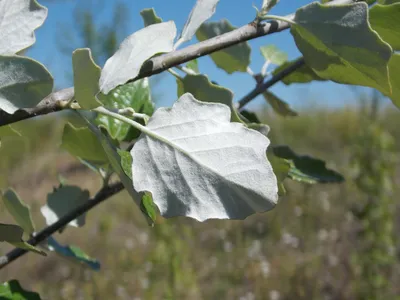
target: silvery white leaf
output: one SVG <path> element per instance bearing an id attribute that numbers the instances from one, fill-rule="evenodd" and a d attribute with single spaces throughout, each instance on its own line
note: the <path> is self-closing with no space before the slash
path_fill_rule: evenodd
<path id="1" fill-rule="evenodd" d="M 171 109 L 162 108 L 157 110 L 150 119 L 147 126 L 148 132 L 142 134 L 131 151 L 133 161 L 132 166 L 133 186 L 139 192 L 147 191 L 152 193 L 153 200 L 164 217 L 187 216 L 202 221 L 209 219 L 243 219 L 256 212 L 262 212 L 273 208 L 278 198 L 277 179 L 266 156 L 266 150 L 269 144 L 268 138 L 257 131 L 247 128 L 242 123 L 230 123 L 230 108 L 223 104 L 197 101 L 191 94 L 187 93 L 179 98 Z"/>
<path id="2" fill-rule="evenodd" d="M 101 73 L 100 81 L 99 82 L 101 91 L 105 94 L 117 86 L 125 83 L 129 80 L 135 78 L 138 74 L 144 62 L 156 54 L 161 53 L 169 52 L 173 50 L 173 44 L 176 34 L 176 27 L 173 21 L 166 22 L 150 25 L 134 33 L 125 39 L 121 44 L 119 48 L 113 56 L 107 60 L 105 65 Z"/>
<path id="3" fill-rule="evenodd" d="M 47 8 L 43 7 L 33 0 L 2 0 L 0 3 L 0 55 L 9 55 L 14 54 L 34 44 L 35 40 L 34 30 L 42 25 L 47 16 Z"/>
<path id="4" fill-rule="evenodd" d="M 196 32 L 199 27 L 214 14 L 216 9 L 216 5 L 218 4 L 219 0 L 197 0 L 197 1 L 189 16 L 188 20 L 186 22 L 184 27 L 180 38 L 177 42 L 174 47 L 175 49 L 181 44 L 186 41 L 190 40 Z"/>

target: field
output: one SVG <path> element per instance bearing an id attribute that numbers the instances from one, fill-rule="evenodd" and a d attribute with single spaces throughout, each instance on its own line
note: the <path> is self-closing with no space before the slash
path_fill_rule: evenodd
<path id="1" fill-rule="evenodd" d="M 148 227 L 139 210 L 124 191 L 92 210 L 87 216 L 86 225 L 79 229 L 70 227 L 56 237 L 60 243 L 77 245 L 90 255 L 100 260 L 102 267 L 98 273 L 49 253 L 47 258 L 29 253 L 0 272 L 0 281 L 17 278 L 24 287 L 39 292 L 46 299 L 236 299 L 244 300 L 261 299 L 281 300 L 288 299 L 398 299 L 395 295 L 400 295 L 400 278 L 399 243 L 383 252 L 374 248 L 375 244 L 360 234 L 365 223 L 374 221 L 354 214 L 354 208 L 373 200 L 376 208 L 392 214 L 378 217 L 394 227 L 381 233 L 388 239 L 399 239 L 400 225 L 400 163 L 398 159 L 393 162 L 394 172 L 388 180 L 393 182 L 391 189 L 382 189 L 376 198 L 358 186 L 356 176 L 374 162 L 367 160 L 355 167 L 354 155 L 371 147 L 359 137 L 372 122 L 359 106 L 337 109 L 305 108 L 297 118 L 285 119 L 263 110 L 259 115 L 271 128 L 270 138 L 274 144 L 287 144 L 299 154 L 308 154 L 325 160 L 330 168 L 337 170 L 347 178 L 344 184 L 307 185 L 286 180 L 287 195 L 282 197 L 276 208 L 269 212 L 253 216 L 243 221 L 212 221 L 201 223 L 182 218 L 166 220 L 159 218 L 155 228 Z M 55 122 L 50 116 L 40 120 L 30 120 L 20 127 L 33 137 L 9 153 L 0 153 L 1 171 L 24 200 L 31 206 L 38 229 L 46 225 L 39 211 L 52 187 L 58 185 L 57 175 L 61 175 L 71 184 L 77 184 L 94 192 L 100 187 L 100 181 L 95 175 L 58 147 L 66 115 Z M 380 112 L 376 123 L 389 133 L 395 141 L 394 154 L 400 149 L 399 111 L 391 107 Z M 0 217 L 3 222 L 11 220 L 0 205 Z M 8 245 L 0 244 L 1 255 L 11 249 Z M 362 291 L 369 291 L 368 298 L 363 298 Z M 374 258 L 375 249 L 383 259 Z M 375 241 L 380 232 L 373 232 Z M 384 291 L 375 295 L 375 290 Z"/>

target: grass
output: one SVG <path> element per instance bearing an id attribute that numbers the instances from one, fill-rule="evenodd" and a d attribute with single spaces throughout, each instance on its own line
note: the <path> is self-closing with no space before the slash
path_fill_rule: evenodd
<path id="1" fill-rule="evenodd" d="M 360 130 L 360 112 L 353 108 L 330 110 L 314 108 L 303 112 L 298 118 L 284 119 L 265 111 L 259 114 L 271 128 L 270 137 L 274 144 L 287 144 L 300 154 L 314 155 L 327 161 L 329 166 L 345 175 L 345 184 L 309 186 L 287 181 L 287 195 L 281 198 L 276 208 L 269 212 L 255 215 L 243 221 L 211 221 L 200 223 L 186 218 L 166 219 L 159 218 L 154 228 L 149 228 L 141 213 L 125 191 L 121 193 L 89 212 L 85 227 L 78 229 L 70 227 L 63 233 L 55 236 L 60 243 L 77 245 L 102 262 L 102 269 L 97 273 L 58 257 L 51 252 L 46 259 L 34 254 L 27 254 L 0 272 L 0 282 L 17 278 L 24 287 L 40 292 L 44 299 L 270 299 L 356 299 L 356 287 L 363 278 L 358 276 L 352 259 L 362 247 L 357 239 L 357 229 L 360 225 L 349 210 L 365 197 L 355 186 L 350 162 L 356 136 Z M 38 121 L 29 121 L 20 127 L 31 137 L 24 145 L 0 157 L 2 171 L 6 180 L 31 207 L 38 229 L 45 225 L 39 211 L 52 187 L 58 184 L 57 175 L 61 174 L 72 184 L 76 184 L 95 192 L 100 185 L 100 180 L 88 169 L 71 167 L 78 162 L 58 148 L 64 120 L 54 123 L 52 117 Z M 400 142 L 400 131 L 398 125 L 399 111 L 393 109 L 382 112 L 379 122 Z M 400 266 L 398 258 L 390 279 L 390 295 L 399 295 Z M 396 185 L 393 197 L 399 196 L 400 166 L 397 166 Z M 397 236 L 400 228 L 398 202 L 395 223 Z M 0 205 L 0 216 L 3 223 L 10 220 Z M 0 254 L 11 248 L 0 243 Z"/>

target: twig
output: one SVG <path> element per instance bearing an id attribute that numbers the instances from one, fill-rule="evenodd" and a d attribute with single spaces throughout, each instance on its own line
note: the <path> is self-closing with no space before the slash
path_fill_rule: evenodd
<path id="1" fill-rule="evenodd" d="M 47 227 L 46 227 L 29 240 L 28 243 L 34 246 L 46 240 L 50 236 L 56 232 L 61 228 L 65 227 L 68 223 L 75 219 L 79 216 L 87 212 L 100 203 L 119 192 L 124 188 L 121 182 L 118 182 L 105 187 L 100 190 L 94 197 L 78 207 L 73 210 L 53 224 Z M 10 263 L 29 251 L 19 248 L 15 248 L 4 256 L 0 256 L 0 270 L 6 266 Z"/>
<path id="2" fill-rule="evenodd" d="M 272 77 L 272 78 L 261 84 L 257 84 L 255 88 L 240 100 L 239 99 L 238 106 L 239 110 L 241 109 L 247 104 L 259 95 L 279 81 L 304 65 L 305 65 L 305 62 L 303 57 L 301 57 L 288 67 L 284 69 Z"/>

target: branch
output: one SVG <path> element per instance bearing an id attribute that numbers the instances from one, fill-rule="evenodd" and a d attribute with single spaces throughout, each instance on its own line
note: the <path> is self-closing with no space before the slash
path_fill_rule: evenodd
<path id="1" fill-rule="evenodd" d="M 50 236 L 56 232 L 60 229 L 64 227 L 70 222 L 75 219 L 79 216 L 87 212 L 97 205 L 124 189 L 122 182 L 119 182 L 102 188 L 93 198 L 88 200 L 82 205 L 76 208 L 58 220 L 58 221 L 47 227 L 46 227 L 29 240 L 28 243 L 35 246 L 44 241 Z M 28 252 L 29 251 L 19 248 L 15 248 L 4 256 L 0 256 L 0 270 L 6 266 L 10 263 Z"/>
<path id="2" fill-rule="evenodd" d="M 305 65 L 305 62 L 303 57 L 302 57 L 298 59 L 293 64 L 282 70 L 264 83 L 258 84 L 257 84 L 255 88 L 251 91 L 238 102 L 238 107 L 239 111 L 241 109 L 247 104 L 259 95 L 261 94 L 276 83 L 283 79 L 284 78 L 304 65 Z"/>

